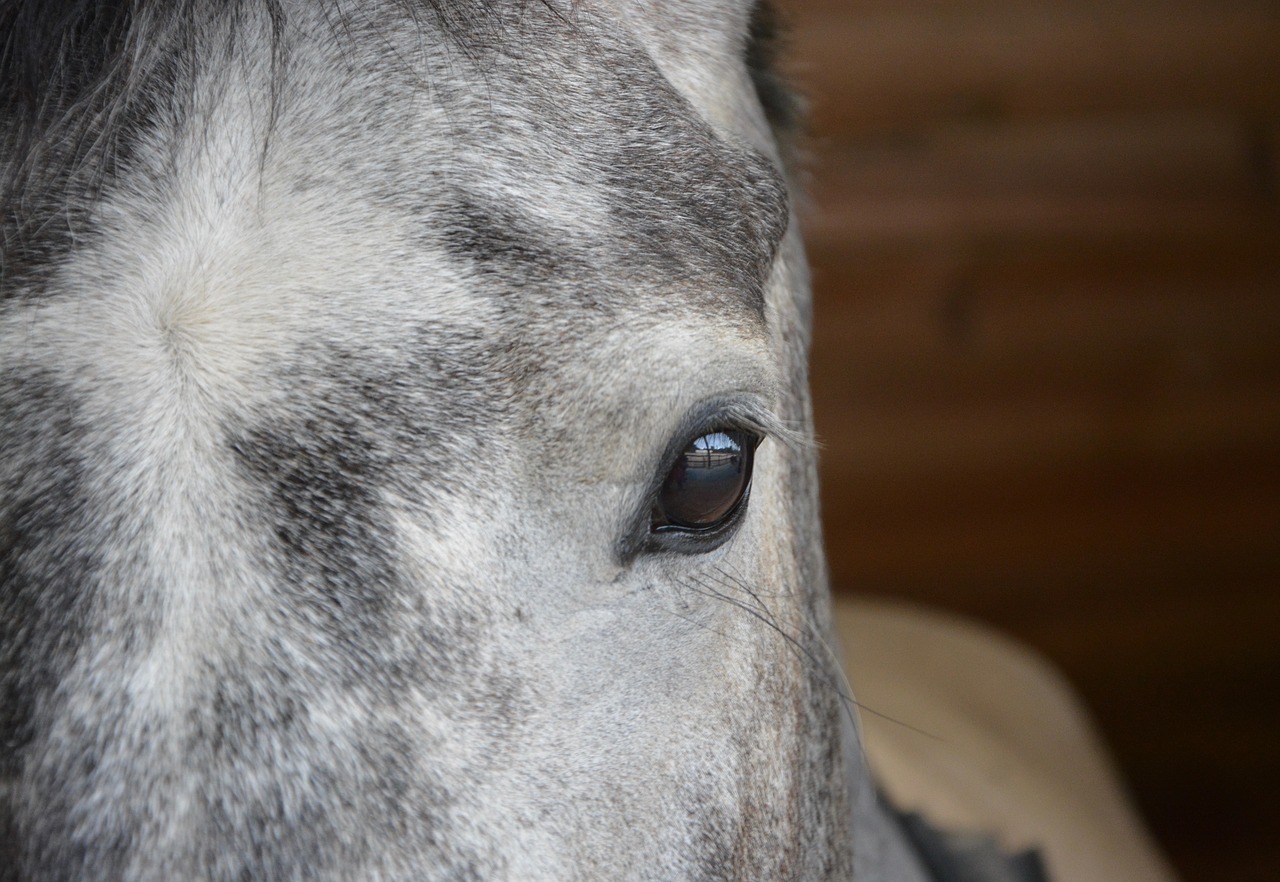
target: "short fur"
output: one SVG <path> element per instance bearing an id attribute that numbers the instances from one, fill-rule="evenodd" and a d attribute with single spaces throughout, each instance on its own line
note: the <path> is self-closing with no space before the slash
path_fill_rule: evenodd
<path id="1" fill-rule="evenodd" d="M 769 12 L 726 1 L 562 2 L 77 2 L 6 3 L 0 134 L 7 159 L 0 342 L 0 877 L 13 880 L 100 879 L 779 879 L 918 878 L 870 796 L 832 661 L 811 445 L 780 443 L 811 431 L 806 384 L 808 289 L 775 136 L 790 107 L 768 67 Z M 638 543 L 664 452 L 698 412 L 775 429 L 760 449 L 748 511 L 727 544 L 703 550 Z"/>

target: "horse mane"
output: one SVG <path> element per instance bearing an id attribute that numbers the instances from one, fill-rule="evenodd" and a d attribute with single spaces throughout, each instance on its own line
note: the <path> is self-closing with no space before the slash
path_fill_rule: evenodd
<path id="1" fill-rule="evenodd" d="M 143 129 L 165 82 L 177 81 L 178 49 L 192 41 L 201 23 L 214 15 L 237 14 L 251 3 L 260 3 L 277 25 L 281 14 L 277 0 L 222 0 L 202 10 L 197 2 L 165 2 L 161 0 L 9 0 L 0 4 L 0 144 L 5 160 L 0 179 L 3 234 L 0 270 L 6 296 L 14 280 L 39 267 L 80 232 L 89 207 L 121 161 L 127 161 L 131 137 Z"/>

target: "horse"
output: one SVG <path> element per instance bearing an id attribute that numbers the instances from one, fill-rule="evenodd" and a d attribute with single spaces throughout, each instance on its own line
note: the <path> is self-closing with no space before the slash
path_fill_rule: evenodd
<path id="1" fill-rule="evenodd" d="M 3 8 L 4 239 L 0 334 L 0 880 L 571 880 L 924 880 L 921 863 L 868 777 L 832 643 L 806 371 L 812 304 L 795 213 L 795 104 L 775 70 L 776 27 L 768 4 L 735 0 L 252 0 L 73 2 L 8 2 Z"/>

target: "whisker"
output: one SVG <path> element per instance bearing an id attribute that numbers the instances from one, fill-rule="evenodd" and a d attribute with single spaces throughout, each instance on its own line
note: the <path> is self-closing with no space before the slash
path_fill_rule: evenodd
<path id="1" fill-rule="evenodd" d="M 854 697 L 852 687 L 839 656 L 807 617 L 802 619 L 806 634 L 800 635 L 812 637 L 822 648 L 827 657 L 825 664 L 806 647 L 795 634 L 788 632 L 760 596 L 744 578 L 733 574 L 718 566 L 715 572 L 721 577 L 714 584 L 726 585 L 750 596 L 755 601 L 754 605 L 728 595 L 694 576 L 690 581 L 703 589 L 699 593 L 728 603 L 748 613 L 782 636 L 803 661 L 808 661 L 824 683 L 833 690 L 842 701 L 851 720 L 853 706 L 861 711 L 934 741 L 946 743 L 946 739 L 865 704 Z M 834 678 L 830 672 L 833 668 L 836 673 Z M 704 574 L 701 579 L 712 578 Z"/>

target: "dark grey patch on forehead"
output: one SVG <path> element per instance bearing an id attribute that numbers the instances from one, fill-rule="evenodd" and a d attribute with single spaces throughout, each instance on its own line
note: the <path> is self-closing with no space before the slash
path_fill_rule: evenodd
<path id="1" fill-rule="evenodd" d="M 0 486 L 0 778 L 18 774 L 24 759 L 25 749 L 47 722 L 39 710 L 48 703 L 88 632 L 101 553 L 111 534 L 104 514 L 95 510 L 86 487 L 88 468 L 76 443 L 86 432 L 78 417 L 76 400 L 64 389 L 38 374 L 12 372 L 0 380 L 0 462 L 4 481 Z"/>
<path id="2" fill-rule="evenodd" d="M 607 180 L 616 195 L 611 204 L 619 233 L 656 264 L 688 273 L 691 284 L 725 281 L 751 310 L 764 317 L 764 288 L 776 249 L 788 225 L 786 196 L 782 181 L 766 160 L 751 151 L 726 145 L 707 129 L 691 124 L 690 117 L 679 115 L 663 104 L 649 108 L 649 114 L 630 120 L 646 136 L 623 146 Z"/>
<path id="3" fill-rule="evenodd" d="M 16 785 L 0 805 L 0 860 L 14 879 L 64 878 L 61 867 L 91 867 L 107 876 L 118 873 L 124 850 L 120 841 L 99 842 L 92 848 L 77 842 L 70 808 L 87 790 L 86 780 L 96 769 L 95 733 L 77 725 L 74 737 L 81 739 L 70 753 L 54 734 L 67 710 L 62 688 L 81 655 L 105 638 L 126 652 L 144 647 L 155 634 L 155 610 L 123 611 L 113 605 L 112 586 L 103 582 L 103 550 L 129 544 L 138 527 L 137 513 L 120 511 L 119 499 L 99 498 L 92 489 L 115 464 L 108 457 L 73 393 L 41 372 L 13 369 L 0 380 L 0 601 L 0 778 L 29 785 L 37 807 L 19 805 Z M 102 719 L 101 730 L 110 730 L 114 720 Z"/>
<path id="4" fill-rule="evenodd" d="M 716 130 L 665 77 L 641 47 L 605 24 L 578 19 L 571 25 L 530 9 L 519 36 L 521 51 L 516 58 L 498 52 L 476 64 L 491 102 L 454 113 L 460 146 L 457 168 L 462 179 L 501 179 L 503 166 L 517 166 L 520 177 L 547 179 L 545 216 L 567 218 L 565 230 L 541 230 L 535 237 L 489 203 L 477 229 L 494 252 L 509 247 L 515 234 L 521 243 L 550 242 L 554 255 L 574 257 L 566 282 L 580 291 L 612 286 L 624 298 L 643 288 L 723 318 L 745 311 L 763 322 L 764 290 L 777 248 L 789 225 L 789 205 L 784 180 L 772 162 L 744 141 Z M 597 204 L 604 204 L 608 218 L 589 230 L 574 224 L 578 214 L 589 217 Z"/>
<path id="5" fill-rule="evenodd" d="M 525 714 L 518 677 L 485 670 L 477 647 L 486 639 L 483 612 L 466 608 L 469 586 L 449 584 L 429 566 L 409 577 L 386 494 L 393 495 L 420 520 L 447 517 L 450 487 L 465 480 L 467 494 L 484 493 L 483 461 L 473 459 L 503 412 L 502 390 L 493 388 L 493 349 L 480 335 L 438 324 L 407 328 L 397 351 L 317 349 L 284 357 L 291 366 L 270 380 L 291 394 L 273 408 L 247 415 L 243 425 L 227 428 L 227 445 L 253 498 L 249 517 L 261 527 L 264 548 L 262 597 L 237 629 L 238 642 L 205 666 L 206 693 L 195 701 L 190 751 L 208 758 L 208 793 L 204 842 L 210 855 L 241 862 L 226 878 L 287 878 L 344 871 L 379 860 L 378 842 L 393 838 L 395 856 L 415 855 L 442 878 L 477 879 L 479 862 L 449 825 L 458 797 L 435 773 L 403 709 L 408 699 L 463 703 L 469 716 L 499 734 Z M 332 743 L 312 713 L 318 702 L 358 715 L 357 730 L 343 729 Z M 305 770 L 293 808 L 286 810 L 276 787 L 288 785 L 261 771 L 281 764 Z"/>
<path id="6" fill-rule="evenodd" d="M 395 703 L 397 690 L 408 684 L 443 683 L 473 662 L 473 622 L 434 607 L 435 599 L 457 594 L 463 587 L 420 585 L 432 573 L 407 575 L 396 517 L 408 517 L 427 533 L 446 525 L 455 495 L 481 505 L 498 494 L 490 468 L 504 446 L 503 424 L 510 404 L 503 347 L 476 329 L 438 323 L 420 323 L 401 327 L 396 338 L 357 349 L 324 344 L 281 355 L 280 374 L 263 379 L 280 393 L 271 405 L 243 414 L 225 428 L 227 445 L 251 502 L 244 513 L 262 538 L 259 551 L 283 632 L 308 635 L 333 651 L 321 661 L 347 682 L 366 682 L 385 690 L 380 701 Z M 384 638 L 404 626 L 414 629 L 410 639 L 391 641 Z"/>
<path id="7" fill-rule="evenodd" d="M 375 494 L 382 480 L 366 441 L 350 421 L 316 421 L 255 428 L 230 439 L 230 447 L 245 470 L 248 486 L 265 488 L 262 518 L 271 533 L 271 547 L 280 585 L 298 615 L 311 621 L 321 633 L 349 648 L 356 648 L 369 636 L 385 630 L 389 593 L 402 591 L 389 543 L 393 531 Z"/>
<path id="8" fill-rule="evenodd" d="M 655 256 L 657 264 L 686 272 L 690 282 L 714 293 L 723 285 L 763 319 L 764 289 L 777 248 L 789 226 L 789 203 L 784 180 L 771 161 L 745 142 L 714 129 L 685 97 L 673 89 L 644 50 L 601 34 L 604 51 L 620 60 L 589 76 L 608 85 L 580 101 L 595 126 L 580 133 L 580 143 L 605 145 L 607 175 L 618 232 L 632 248 Z"/>
<path id="9" fill-rule="evenodd" d="M 466 448 L 482 449 L 487 425 L 502 415 L 501 390 L 494 389 L 484 367 L 494 355 L 483 340 L 451 327 L 405 328 L 405 340 L 392 352 L 324 347 L 291 355 L 285 363 L 302 362 L 272 382 L 291 389 L 293 400 L 227 429 L 227 444 L 244 476 L 244 485 L 262 496 L 255 509 L 266 539 L 267 566 L 295 619 L 342 649 L 334 659 L 354 666 L 343 674 L 357 679 L 368 674 L 363 668 L 408 594 L 387 496 L 398 497 L 421 519 L 447 518 L 452 483 L 469 481 Z M 382 674 L 402 682 L 441 675 L 467 647 L 462 634 L 432 635 L 413 658 L 430 659 L 430 670 L 399 668 L 407 659 L 381 658 Z M 484 485 L 479 481 L 458 490 L 472 492 Z"/>
<path id="10" fill-rule="evenodd" d="M 335 700 L 328 691 L 333 684 L 311 682 L 307 673 L 287 668 L 288 654 L 275 639 L 245 650 L 232 666 L 207 671 L 211 694 L 200 698 L 190 745 L 191 755 L 201 757 L 210 784 L 203 791 L 203 828 L 198 836 L 197 868 L 218 867 L 217 878 L 238 879 L 331 878 L 342 878 L 379 859 L 374 842 L 385 836 L 396 838 L 398 855 L 417 854 L 442 873 L 455 872 L 461 879 L 472 859 L 461 850 L 441 848 L 453 797 L 419 769 L 414 735 L 406 723 L 370 708 L 357 731 L 339 733 L 335 744 L 311 717 L 313 704 Z M 349 689 L 336 700 L 361 706 L 365 696 Z M 289 768 L 295 777 L 262 774 L 262 769 Z"/>
<path id="11" fill-rule="evenodd" d="M 423 212 L 423 224 L 429 228 L 429 238 L 439 240 L 448 256 L 510 285 L 519 287 L 549 283 L 573 273 L 578 263 L 571 248 L 549 242 L 545 232 L 535 230 L 532 222 L 513 207 L 496 204 L 492 198 L 459 190 L 440 205 Z"/>

